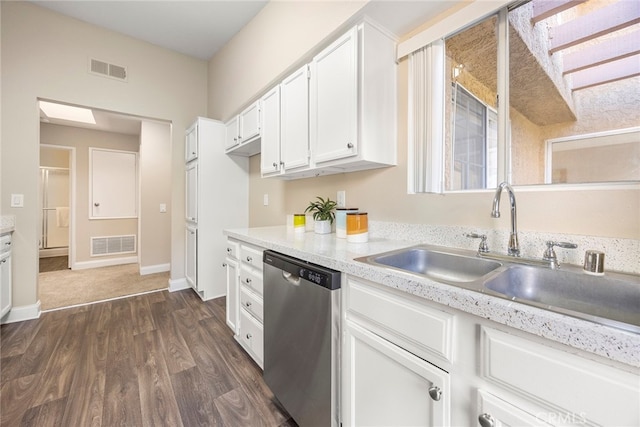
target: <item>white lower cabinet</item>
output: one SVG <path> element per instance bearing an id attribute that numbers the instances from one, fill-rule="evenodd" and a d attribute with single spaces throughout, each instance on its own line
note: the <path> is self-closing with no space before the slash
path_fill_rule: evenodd
<path id="1" fill-rule="evenodd" d="M 342 289 L 343 307 L 342 396 L 342 421 L 345 426 L 464 425 L 488 427 L 509 426 L 556 426 L 577 425 L 600 426 L 640 426 L 640 370 L 512 328 L 359 278 L 348 277 Z"/>
<path id="2" fill-rule="evenodd" d="M 198 291 L 197 270 L 197 230 L 196 226 L 188 226 L 186 228 L 186 238 L 185 277 L 187 282 L 194 290 Z"/>
<path id="3" fill-rule="evenodd" d="M 449 340 L 443 340 L 443 335 L 452 335 L 452 316 L 438 310 L 424 309 L 367 281 L 349 278 L 343 289 L 343 303 L 346 309 L 343 326 L 342 391 L 342 423 L 346 426 L 441 426 L 450 424 L 450 403 L 451 399 L 449 373 L 432 363 L 438 358 L 428 361 L 415 355 L 420 353 L 420 349 L 436 348 L 439 355 L 451 353 Z"/>
<path id="4" fill-rule="evenodd" d="M 449 403 L 451 398 L 449 390 L 449 374 L 433 365 L 388 341 L 347 320 L 343 329 L 345 346 L 343 364 L 343 416 L 342 425 L 349 426 L 441 426 L 449 425 Z"/>
<path id="5" fill-rule="evenodd" d="M 227 325 L 233 330 L 235 338 L 260 367 L 263 368 L 263 299 L 262 295 L 263 289 L 262 255 L 263 249 L 243 242 L 238 242 L 232 239 L 227 239 L 227 255 L 225 265 L 227 269 Z"/>

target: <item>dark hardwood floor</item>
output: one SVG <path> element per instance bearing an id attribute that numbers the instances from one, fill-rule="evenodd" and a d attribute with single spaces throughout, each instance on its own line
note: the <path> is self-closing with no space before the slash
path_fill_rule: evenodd
<path id="1" fill-rule="evenodd" d="M 203 302 L 190 290 L 171 293 L 164 291 L 58 311 L 43 313 L 40 319 L 11 324 L 2 325 L 0 340 L 0 425 L 5 426 L 290 426 L 297 425 L 274 399 L 273 395 L 263 381 L 261 370 L 237 344 L 225 322 L 225 298 Z"/>

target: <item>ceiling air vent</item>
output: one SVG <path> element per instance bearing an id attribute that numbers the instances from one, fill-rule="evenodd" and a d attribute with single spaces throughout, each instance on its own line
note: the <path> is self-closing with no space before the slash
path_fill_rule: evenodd
<path id="1" fill-rule="evenodd" d="M 122 81 L 127 81 L 127 72 L 126 67 L 113 64 L 91 58 L 90 61 L 90 73 L 99 75 L 110 78 L 116 79 Z"/>

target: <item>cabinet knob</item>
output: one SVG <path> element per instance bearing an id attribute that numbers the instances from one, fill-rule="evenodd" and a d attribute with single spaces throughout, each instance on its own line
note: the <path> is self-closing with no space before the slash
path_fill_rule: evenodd
<path id="1" fill-rule="evenodd" d="M 235 137 L 232 139 L 237 142 L 239 140 L 237 139 L 239 138 Z"/>
<path id="2" fill-rule="evenodd" d="M 227 263 L 222 263 L 222 267 L 227 267 Z"/>
<path id="3" fill-rule="evenodd" d="M 251 283 L 251 279 L 250 278 L 246 278 L 245 281 L 245 283 L 249 284 Z"/>
<path id="4" fill-rule="evenodd" d="M 355 146 L 351 143 L 348 143 L 347 146 L 348 149 L 351 149 Z"/>
<path id="5" fill-rule="evenodd" d="M 442 396 L 442 392 L 440 388 L 436 386 L 433 386 L 429 388 L 429 394 L 433 401 L 438 401 L 440 400 Z"/>
<path id="6" fill-rule="evenodd" d="M 493 417 L 489 414 L 488 413 L 484 413 L 480 415 L 479 415 L 478 419 L 479 423 L 482 427 L 494 427 L 495 425 L 495 421 Z"/>
<path id="7" fill-rule="evenodd" d="M 7 259 L 3 259 L 0 263 L 3 264 L 7 262 Z"/>
<path id="8" fill-rule="evenodd" d="M 252 261 L 252 257 L 248 256 L 247 255 L 246 260 L 247 262 L 251 262 Z"/>
<path id="9" fill-rule="evenodd" d="M 245 305 L 247 308 L 251 307 L 252 303 L 251 305 L 251 302 L 246 302 Z"/>
<path id="10" fill-rule="evenodd" d="M 190 153 L 193 155 L 196 155 L 196 153 L 194 152 Z"/>
<path id="11" fill-rule="evenodd" d="M 227 253 L 229 253 L 233 250 L 231 248 L 226 248 Z"/>
<path id="12" fill-rule="evenodd" d="M 242 136 L 239 135 L 238 138 L 239 140 L 242 139 Z"/>
<path id="13" fill-rule="evenodd" d="M 277 162 L 273 162 L 273 167 L 276 168 L 278 167 L 278 163 Z"/>
<path id="14" fill-rule="evenodd" d="M 253 336 L 249 333 L 248 334 L 247 332 L 246 337 L 249 341 L 252 337 Z"/>
<path id="15" fill-rule="evenodd" d="M 283 168 L 285 164 L 285 162 L 284 161 L 280 161 L 280 164 Z"/>
<path id="16" fill-rule="evenodd" d="M 96 202 L 94 204 L 95 207 L 99 207 L 100 205 L 100 203 Z"/>

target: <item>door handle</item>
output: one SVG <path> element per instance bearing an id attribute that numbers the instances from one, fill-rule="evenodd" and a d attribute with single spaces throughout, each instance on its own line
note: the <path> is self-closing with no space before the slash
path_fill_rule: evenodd
<path id="1" fill-rule="evenodd" d="M 282 274 L 283 278 L 293 285 L 298 286 L 300 285 L 300 277 L 286 271 L 282 271 Z"/>

